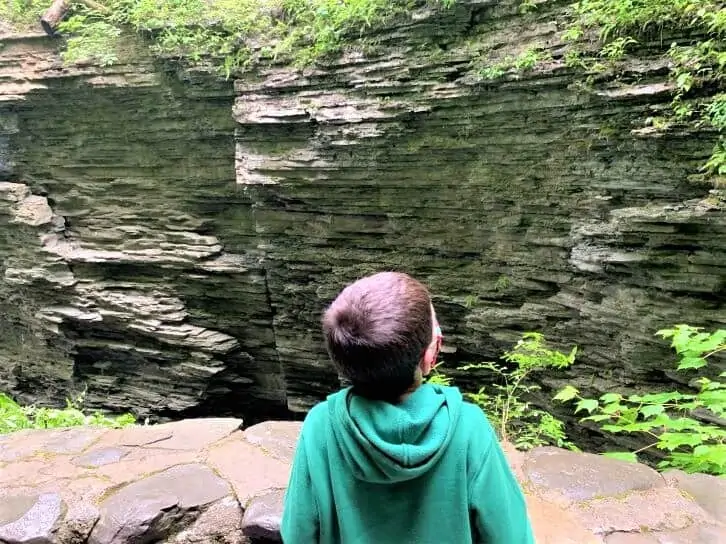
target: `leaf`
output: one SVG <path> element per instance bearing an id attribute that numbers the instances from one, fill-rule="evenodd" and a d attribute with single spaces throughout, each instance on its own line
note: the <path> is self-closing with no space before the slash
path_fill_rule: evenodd
<path id="1" fill-rule="evenodd" d="M 707 362 L 702 357 L 694 356 L 687 356 L 682 358 L 677 367 L 678 370 L 698 369 L 707 365 Z"/>
<path id="2" fill-rule="evenodd" d="M 701 436 L 693 433 L 687 433 L 667 432 L 660 435 L 659 439 L 658 448 L 672 451 L 683 446 L 697 446 L 701 444 L 703 440 Z"/>
<path id="3" fill-rule="evenodd" d="M 685 418 L 683 417 L 675 419 L 669 418 L 663 415 L 667 419 L 661 420 L 661 415 L 653 422 L 660 424 L 670 430 L 676 431 L 691 430 L 696 430 L 706 427 L 699 422 L 691 418 Z"/>
<path id="4" fill-rule="evenodd" d="M 666 392 L 662 393 L 658 393 L 642 395 L 633 395 L 628 398 L 629 401 L 637 403 L 659 404 L 663 404 L 671 402 L 675 400 L 679 400 L 690 397 L 678 392 Z"/>
<path id="5" fill-rule="evenodd" d="M 708 335 L 693 348 L 696 349 L 702 353 L 705 352 L 709 352 L 715 350 L 725 343 L 726 339 L 726 330 L 718 330 L 712 334 Z"/>
<path id="6" fill-rule="evenodd" d="M 630 452 L 608 452 L 601 454 L 605 457 L 611 458 L 613 459 L 631 462 L 638 462 L 637 454 Z"/>
<path id="7" fill-rule="evenodd" d="M 574 399 L 579 393 L 578 389 L 570 385 L 564 387 L 561 391 L 557 393 L 553 399 L 558 401 L 565 402 Z"/>
<path id="8" fill-rule="evenodd" d="M 618 402 L 623 399 L 622 395 L 615 393 L 606 393 L 600 397 L 600 400 L 604 403 L 609 404 Z"/>
<path id="9" fill-rule="evenodd" d="M 602 428 L 605 431 L 610 432 L 614 434 L 620 433 L 624 431 L 622 427 L 618 425 L 603 425 Z"/>
<path id="10" fill-rule="evenodd" d="M 652 405 L 648 405 L 644 406 L 639 410 L 642 415 L 646 418 L 652 417 L 659 414 L 664 412 L 665 410 L 664 406 L 659 404 Z"/>
<path id="11" fill-rule="evenodd" d="M 577 413 L 583 410 L 587 411 L 590 415 L 596 409 L 598 408 L 599 404 L 598 400 L 592 399 L 583 399 L 578 402 L 576 406 L 575 413 Z"/>
<path id="12" fill-rule="evenodd" d="M 723 468 L 726 467 L 726 444 L 714 444 L 716 445 L 700 446 L 694 449 L 694 454 L 711 464 L 717 465 L 723 474 Z"/>
<path id="13" fill-rule="evenodd" d="M 660 426 L 653 420 L 631 423 L 624 425 L 620 424 L 620 427 L 626 432 L 632 433 L 637 432 L 648 432 Z"/>
<path id="14" fill-rule="evenodd" d="M 602 412 L 606 414 L 610 415 L 614 414 L 618 412 L 622 412 L 624 407 L 618 402 L 613 402 L 606 405 L 602 407 Z"/>

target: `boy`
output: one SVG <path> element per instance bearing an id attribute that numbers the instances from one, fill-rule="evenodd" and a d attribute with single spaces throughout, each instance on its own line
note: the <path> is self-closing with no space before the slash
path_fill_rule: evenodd
<path id="1" fill-rule="evenodd" d="M 339 372 L 352 384 L 313 408 L 306 417 L 298 443 L 286 496 L 281 531 L 284 544 L 534 544 L 524 498 L 485 415 L 477 406 L 464 402 L 458 389 L 422 383 L 435 364 L 441 344 L 441 334 L 427 289 L 417 281 L 403 273 L 385 272 L 362 278 L 344 289 L 323 315 L 323 328 L 327 349 Z"/>

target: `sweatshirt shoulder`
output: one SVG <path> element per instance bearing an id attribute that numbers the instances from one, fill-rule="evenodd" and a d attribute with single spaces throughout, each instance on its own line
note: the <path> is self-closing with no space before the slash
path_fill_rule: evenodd
<path id="1" fill-rule="evenodd" d="M 330 419 L 329 408 L 329 402 L 325 400 L 314 406 L 306 415 L 302 424 L 301 434 L 310 437 L 324 433 L 328 426 L 328 423 Z"/>
<path id="2" fill-rule="evenodd" d="M 324 400 L 315 405 L 307 414 L 304 421 L 304 425 L 309 425 L 313 426 L 317 425 L 323 421 L 327 421 L 329 418 L 329 400 Z"/>
<path id="3" fill-rule="evenodd" d="M 469 402 L 462 403 L 459 425 L 466 433 L 469 440 L 487 443 L 497 439 L 493 428 L 489 420 L 483 410 L 478 406 Z"/>

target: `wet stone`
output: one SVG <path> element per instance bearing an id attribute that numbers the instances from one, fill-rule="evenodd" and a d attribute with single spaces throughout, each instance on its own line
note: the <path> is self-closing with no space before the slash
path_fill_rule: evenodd
<path id="1" fill-rule="evenodd" d="M 94 468 L 118 462 L 129 453 L 127 449 L 110 447 L 108 448 L 101 448 L 90 451 L 81 456 L 74 459 L 73 463 L 78 466 Z"/>
<path id="2" fill-rule="evenodd" d="M 12 544 L 55 544 L 53 536 L 53 530 L 63 514 L 64 505 L 60 495 L 53 493 L 47 493 L 34 496 L 28 495 L 19 495 L 4 497 L 0 503 L 0 542 Z"/>
<path id="3" fill-rule="evenodd" d="M 283 511 L 285 490 L 283 489 L 274 489 L 255 497 L 249 502 L 242 521 L 242 530 L 245 535 L 254 539 L 263 539 L 270 542 L 282 542 L 280 533 L 281 521 Z"/>
<path id="4" fill-rule="evenodd" d="M 550 498 L 546 500 L 534 495 L 525 494 L 529 516 L 537 539 L 537 544 L 601 544 L 601 540 L 595 537 L 590 531 L 586 530 L 583 526 L 566 506 Z"/>
<path id="5" fill-rule="evenodd" d="M 647 533 L 661 531 L 676 531 L 686 529 L 694 524 L 708 524 L 711 520 L 707 513 L 696 503 L 684 496 L 678 489 L 671 487 L 659 487 L 661 488 L 630 492 L 622 496 L 600 498 L 574 505 L 571 509 L 586 528 L 596 534 L 604 535 L 616 532 Z"/>
<path id="6" fill-rule="evenodd" d="M 656 536 L 652 534 L 645 534 L 621 532 L 610 534 L 605 540 L 605 544 L 660 544 Z"/>
<path id="7" fill-rule="evenodd" d="M 207 463 L 220 475 L 233 486 L 236 496 L 245 509 L 250 499 L 268 489 L 285 487 L 288 483 L 290 470 L 290 465 L 279 460 L 268 454 L 260 448 L 254 446 L 243 440 L 240 432 L 239 438 L 232 437 L 217 445 L 211 449 L 207 458 Z"/>
<path id="8" fill-rule="evenodd" d="M 245 430 L 244 435 L 247 441 L 262 448 L 273 456 L 283 461 L 292 462 L 295 450 L 302 425 L 302 422 L 282 421 L 268 421 L 252 426 Z"/>
<path id="9" fill-rule="evenodd" d="M 630 491 L 647 489 L 665 485 L 663 478 L 655 471 L 644 465 L 616 460 L 593 454 L 577 453 L 550 447 L 536 448 L 527 455 L 523 468 L 526 479 L 536 487 L 544 491 L 555 489 L 568 500 L 581 501 L 601 497 L 620 495 Z"/>
<path id="10" fill-rule="evenodd" d="M 196 520 L 204 507 L 229 495 L 231 491 L 228 484 L 207 467 L 199 464 L 189 464 L 174 467 L 123 487 L 103 501 L 100 507 L 101 513 L 100 519 L 90 535 L 89 544 L 125 544 L 129 542 L 151 542 L 161 540 L 187 527 Z"/>
<path id="11" fill-rule="evenodd" d="M 134 426 L 128 427 L 119 432 L 118 436 L 114 436 L 114 442 L 121 446 L 132 447 L 155 445 L 163 441 L 170 439 L 173 435 L 173 431 L 167 425 L 149 426 Z"/>
<path id="12" fill-rule="evenodd" d="M 683 530 L 677 531 L 638 533 L 617 532 L 610 535 L 605 539 L 605 544 L 718 544 L 726 542 L 726 528 L 713 525 L 703 525 L 698 524 Z"/>

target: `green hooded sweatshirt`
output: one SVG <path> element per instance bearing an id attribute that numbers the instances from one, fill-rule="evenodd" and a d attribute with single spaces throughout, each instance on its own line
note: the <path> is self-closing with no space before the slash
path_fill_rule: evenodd
<path id="1" fill-rule="evenodd" d="M 490 424 L 480 408 L 464 401 L 458 388 L 424 384 L 398 405 L 366 399 L 351 393 L 349 388 L 337 392 L 312 409 L 306 417 L 298 443 L 286 496 L 281 531 L 284 544 L 533 544 L 534 540 L 522 492 L 511 470 Z"/>

